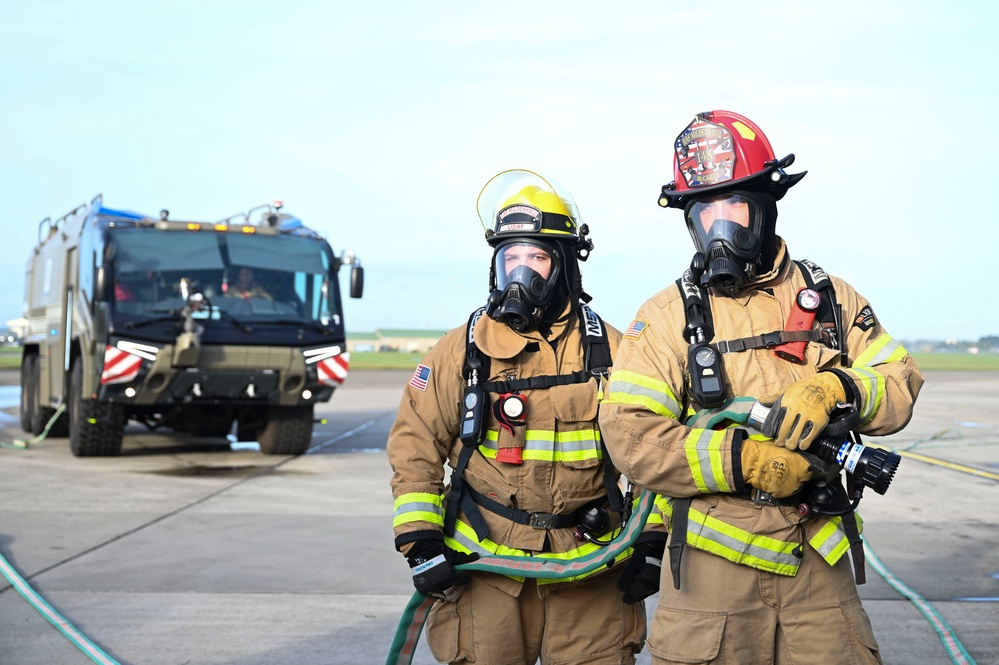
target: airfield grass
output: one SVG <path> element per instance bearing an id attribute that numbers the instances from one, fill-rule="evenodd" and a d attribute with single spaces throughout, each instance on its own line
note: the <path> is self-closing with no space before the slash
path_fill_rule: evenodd
<path id="1" fill-rule="evenodd" d="M 924 353 L 912 354 L 921 370 L 944 371 L 999 371 L 999 354 L 974 355 L 970 354 Z M 363 353 L 355 352 L 350 355 L 350 369 L 413 369 L 422 358 L 424 354 L 399 352 Z"/>
<path id="2" fill-rule="evenodd" d="M 921 370 L 938 371 L 999 371 L 999 354 L 948 354 L 916 353 L 914 357 Z M 408 352 L 353 352 L 350 357 L 350 370 L 398 370 L 413 369 L 421 360 L 424 354 Z M 21 351 L 20 347 L 0 347 L 0 369 L 17 369 L 20 365 Z"/>

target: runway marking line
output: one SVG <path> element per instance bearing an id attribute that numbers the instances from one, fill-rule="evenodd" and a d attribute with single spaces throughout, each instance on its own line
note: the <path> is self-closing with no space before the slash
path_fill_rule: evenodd
<path id="1" fill-rule="evenodd" d="M 917 453 L 907 451 L 895 450 L 899 455 L 919 461 L 943 467 L 960 472 L 985 478 L 992 480 L 999 481 L 999 474 L 994 473 L 971 467 L 942 460 Z"/>

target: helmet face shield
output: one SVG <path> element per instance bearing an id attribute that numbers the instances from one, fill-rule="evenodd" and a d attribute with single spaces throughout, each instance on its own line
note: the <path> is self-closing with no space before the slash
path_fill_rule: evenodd
<path id="1" fill-rule="evenodd" d="M 508 237 L 520 236 L 562 238 L 573 239 L 578 237 L 578 226 L 581 222 L 574 200 L 565 188 L 552 179 L 546 179 L 533 172 L 524 170 L 510 170 L 493 177 L 483 188 L 477 201 L 477 209 L 489 242 L 494 246 Z"/>
<path id="2" fill-rule="evenodd" d="M 545 331 L 562 316 L 567 306 L 590 298 L 583 290 L 578 261 L 587 259 L 593 247 L 586 225 L 581 223 L 580 214 L 572 197 L 566 189 L 555 181 L 525 169 L 502 171 L 487 182 L 477 198 L 477 208 L 488 245 L 495 248 L 490 274 L 490 292 L 486 314 L 518 331 L 534 328 Z"/>

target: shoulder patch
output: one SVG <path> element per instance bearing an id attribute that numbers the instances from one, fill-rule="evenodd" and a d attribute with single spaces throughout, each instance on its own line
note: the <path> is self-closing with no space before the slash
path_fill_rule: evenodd
<path id="1" fill-rule="evenodd" d="M 409 383 L 409 385 L 421 391 L 426 391 L 427 389 L 429 378 L 432 371 L 431 367 L 420 364 L 419 363 Z"/>
<path id="2" fill-rule="evenodd" d="M 866 332 L 874 326 L 876 322 L 872 309 L 868 304 L 861 309 L 854 321 L 853 326 L 859 328 Z"/>
<path id="3" fill-rule="evenodd" d="M 634 339 L 636 340 L 640 338 L 643 333 L 648 326 L 648 323 L 638 320 L 633 320 L 622 335 L 623 338 Z"/>

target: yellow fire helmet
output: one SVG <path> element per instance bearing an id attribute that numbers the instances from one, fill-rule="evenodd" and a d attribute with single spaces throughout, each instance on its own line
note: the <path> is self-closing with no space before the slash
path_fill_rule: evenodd
<path id="1" fill-rule="evenodd" d="M 552 179 L 547 179 L 529 170 L 515 169 L 501 172 L 488 181 L 480 193 L 477 202 L 478 214 L 485 230 L 487 242 L 493 247 L 508 237 L 539 238 L 554 241 L 562 240 L 571 242 L 580 238 L 581 219 L 574 200 L 567 190 Z M 585 237 L 586 232 L 585 225 L 581 233 Z"/>

